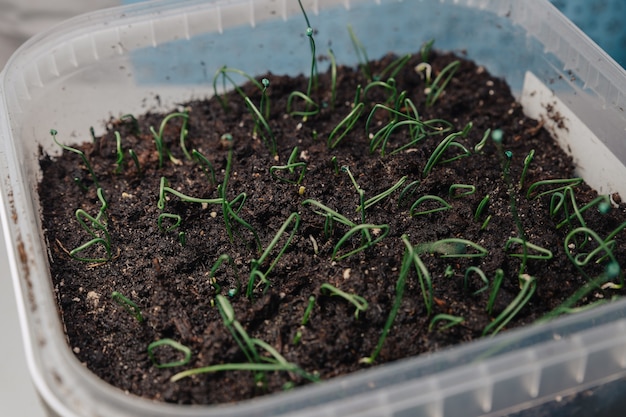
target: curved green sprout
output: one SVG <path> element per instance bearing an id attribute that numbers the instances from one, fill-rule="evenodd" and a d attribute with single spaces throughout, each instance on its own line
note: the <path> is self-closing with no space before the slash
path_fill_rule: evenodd
<path id="1" fill-rule="evenodd" d="M 177 112 L 167 115 L 162 121 L 158 133 L 152 126 L 148 127 L 153 136 L 158 155 L 159 163 L 159 168 L 162 168 L 164 155 L 167 155 L 171 162 L 177 165 L 181 165 L 181 161 L 174 157 L 171 153 L 165 146 L 163 137 L 166 126 L 169 121 L 177 117 L 183 118 L 183 124 L 181 128 L 180 138 L 180 142 L 184 147 L 184 140 L 187 134 L 186 123 L 190 115 L 186 112 Z"/>
<path id="2" fill-rule="evenodd" d="M 276 265 L 290 244 L 298 230 L 300 223 L 300 215 L 294 212 L 288 217 L 279 229 L 270 243 L 261 255 L 258 260 L 253 259 L 251 262 L 252 267 L 246 293 L 247 297 L 251 299 L 255 281 L 257 277 L 261 278 L 261 282 L 266 283 L 266 289 L 269 284 L 267 277 Z M 264 272 L 260 270 L 262 265 L 266 261 L 270 254 L 278 244 L 284 234 L 290 226 L 291 224 L 291 231 L 287 239 L 282 247 L 278 252 L 274 259 L 269 266 Z"/>
<path id="3" fill-rule="evenodd" d="M 492 336 L 496 334 L 512 319 L 516 316 L 519 312 L 528 302 L 536 290 L 536 278 L 524 274 L 520 276 L 522 283 L 521 290 L 514 300 L 505 308 L 499 316 L 488 325 L 487 325 L 483 331 L 483 336 L 490 333 Z"/>
<path id="4" fill-rule="evenodd" d="M 350 112 L 331 132 L 327 140 L 327 144 L 330 149 L 334 149 L 341 141 L 352 129 L 358 120 L 362 113 L 364 109 L 364 103 L 359 101 Z"/>
<path id="5" fill-rule="evenodd" d="M 469 240 L 460 238 L 446 238 L 430 243 L 424 243 L 417 245 L 417 253 L 440 253 L 442 258 L 481 258 L 488 255 L 488 250 L 481 246 Z M 468 248 L 472 248 L 477 252 L 468 252 Z"/>
<path id="6" fill-rule="evenodd" d="M 486 308 L 487 313 L 491 315 L 495 301 L 500 289 L 504 276 L 504 272 L 502 269 L 498 268 L 496 271 L 489 296 Z"/>
<path id="7" fill-rule="evenodd" d="M 153 364 L 157 368 L 167 368 L 187 365 L 190 362 L 192 354 L 190 349 L 178 342 L 168 338 L 164 338 L 153 342 L 149 344 L 147 349 L 148 355 Z M 184 354 L 184 356 L 181 360 L 164 363 L 159 363 L 154 353 L 155 349 L 162 346 L 167 346 L 172 348 Z"/>
<path id="8" fill-rule="evenodd" d="M 159 229 L 163 232 L 168 232 L 175 229 L 180 226 L 182 220 L 181 216 L 177 214 L 165 213 L 160 213 L 157 219 L 157 224 Z M 166 228 L 164 228 L 162 224 L 165 219 L 169 219 L 174 220 L 174 224 Z"/>
<path id="9" fill-rule="evenodd" d="M 446 314 L 438 314 L 432 318 L 429 325 L 428 330 L 430 332 L 432 331 L 435 325 L 439 322 L 447 322 L 446 324 L 438 329 L 438 331 L 442 331 L 464 322 L 465 319 L 463 317 Z"/>
<path id="10" fill-rule="evenodd" d="M 101 207 L 96 217 L 90 215 L 82 209 L 76 210 L 75 217 L 81 226 L 92 238 L 91 240 L 70 251 L 69 255 L 78 261 L 99 263 L 108 261 L 112 258 L 111 247 L 111 239 L 106 226 L 105 213 L 108 206 L 104 196 L 102 188 L 98 188 L 97 193 L 98 198 L 101 204 Z M 103 246 L 107 255 L 105 258 L 95 258 L 78 256 L 78 254 L 98 244 Z M 97 230 L 103 233 L 104 237 L 98 236 Z"/>
<path id="11" fill-rule="evenodd" d="M 474 266 L 471 266 L 466 269 L 464 276 L 464 288 L 467 289 L 467 283 L 469 275 L 474 272 L 478 275 L 481 280 L 485 285 L 478 290 L 473 293 L 473 296 L 483 292 L 489 288 L 489 281 L 486 276 L 484 272 L 478 267 Z"/>
<path id="12" fill-rule="evenodd" d="M 118 304 L 120 305 L 129 313 L 140 323 L 144 321 L 144 319 L 141 313 L 141 310 L 138 305 L 122 294 L 114 290 L 111 294 L 111 298 Z"/>
<path id="13" fill-rule="evenodd" d="M 518 257 L 528 259 L 549 260 L 553 258 L 553 254 L 550 250 L 536 245 L 517 237 L 512 237 L 507 240 L 504 249 L 506 251 L 510 248 L 512 244 L 519 244 L 525 247 L 524 253 L 521 254 L 517 253 L 510 253 L 509 255 L 514 257 Z M 528 248 L 537 252 L 536 254 L 531 254 L 527 253 Z"/>
<path id="14" fill-rule="evenodd" d="M 449 196 L 452 198 L 460 198 L 468 196 L 474 194 L 477 188 L 473 185 L 467 184 L 452 184 L 449 188 Z"/>
<path id="15" fill-rule="evenodd" d="M 429 158 L 423 170 L 423 176 L 425 177 L 430 173 L 434 166 L 438 164 L 451 162 L 470 155 L 470 152 L 461 144 L 455 141 L 456 138 L 465 137 L 471 128 L 471 124 L 470 122 L 463 131 L 453 133 L 445 137 L 438 145 Z M 452 147 L 460 148 L 460 153 L 442 161 L 441 159 L 445 151 Z"/>
<path id="16" fill-rule="evenodd" d="M 50 132 L 54 142 L 63 149 L 77 154 L 79 155 L 84 164 L 87 168 L 89 172 L 96 187 L 100 188 L 97 178 L 89 161 L 83 151 L 62 144 L 58 141 L 56 137 L 58 133 L 55 129 L 51 129 Z"/>
<path id="17" fill-rule="evenodd" d="M 526 195 L 527 198 L 533 198 L 535 199 L 554 192 L 563 190 L 568 187 L 572 187 L 581 184 L 584 180 L 581 178 L 569 178 L 567 179 L 556 179 L 544 180 L 538 181 L 532 184 L 528 189 Z M 556 185 L 557 187 L 542 192 L 537 194 L 532 194 L 536 189 L 543 186 L 551 186 Z"/>
<path id="18" fill-rule="evenodd" d="M 335 295 L 339 296 L 352 304 L 356 307 L 355 314 L 355 319 L 356 317 L 358 320 L 359 312 L 363 312 L 367 310 L 369 305 L 366 299 L 358 295 L 354 294 L 347 293 L 335 287 L 328 283 L 323 283 L 320 287 L 321 292 L 326 291 L 331 295 Z"/>
<path id="19" fill-rule="evenodd" d="M 369 357 L 363 358 L 359 361 L 360 363 L 371 364 L 375 361 L 381 351 L 387 336 L 392 326 L 401 304 L 406 284 L 406 280 L 413 263 L 412 252 L 412 248 L 409 244 L 404 253 L 402 264 L 395 288 L 395 296 L 393 304 L 388 316 L 384 327 L 374 350 Z M 402 239 L 406 239 L 406 235 L 404 235 Z"/>
<path id="20" fill-rule="evenodd" d="M 200 165 L 208 180 L 212 185 L 217 183 L 214 168 L 211 162 L 201 153 L 197 149 L 193 149 L 191 153 L 192 159 L 196 160 Z"/>
<path id="21" fill-rule="evenodd" d="M 389 225 L 360 224 L 351 228 L 336 244 L 332 252 L 331 259 L 334 260 L 338 260 L 346 258 L 373 246 L 386 237 L 390 229 Z M 369 232 L 378 236 L 373 240 L 370 238 L 366 238 L 364 243 L 360 246 L 352 250 L 338 256 L 337 254 L 346 243 L 351 239 L 354 234 L 360 233 L 369 237 Z"/>
<path id="22" fill-rule="evenodd" d="M 419 198 L 414 202 L 410 208 L 409 213 L 411 217 L 443 211 L 449 210 L 453 207 L 440 197 L 432 195 L 426 195 Z M 436 207 L 432 209 L 424 210 L 420 211 L 416 211 L 417 207 L 426 202 L 429 202 L 432 201 L 439 203 L 439 207 Z"/>
<path id="23" fill-rule="evenodd" d="M 204 204 L 223 204 L 223 198 L 210 199 L 206 199 L 198 198 L 186 195 L 168 186 L 168 182 L 165 177 L 161 177 L 159 191 L 159 198 L 157 203 L 157 207 L 162 210 L 164 209 L 166 200 L 166 193 L 172 194 L 179 198 L 181 201 L 188 202 Z"/>
<path id="24" fill-rule="evenodd" d="M 286 165 L 276 166 L 270 166 L 270 172 L 271 176 L 275 179 L 292 184 L 300 184 L 305 176 L 307 163 L 303 162 L 297 162 L 298 150 L 297 146 L 293 148 Z M 291 175 L 295 174 L 297 169 L 300 171 L 298 178 L 294 180 L 276 175 L 276 171 L 286 171 Z"/>

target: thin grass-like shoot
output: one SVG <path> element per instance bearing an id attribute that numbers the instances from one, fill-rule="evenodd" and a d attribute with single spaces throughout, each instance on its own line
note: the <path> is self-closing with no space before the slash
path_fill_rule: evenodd
<path id="1" fill-rule="evenodd" d="M 456 198 L 460 198 L 468 196 L 474 194 L 476 190 L 476 186 L 469 184 L 452 184 L 449 188 L 449 197 L 456 199 Z"/>
<path id="2" fill-rule="evenodd" d="M 276 265 L 290 244 L 298 230 L 300 223 L 300 215 L 294 212 L 288 217 L 278 230 L 272 240 L 261 255 L 258 260 L 252 260 L 251 263 L 252 266 L 246 294 L 248 298 L 251 298 L 256 278 L 261 276 L 256 272 L 261 270 L 260 269 L 271 253 L 277 246 L 282 236 L 291 226 L 291 230 L 287 239 L 274 258 L 268 267 L 262 274 L 262 278 L 268 276 Z M 269 282 L 266 278 L 261 280 L 266 282 L 266 289 Z"/>
<path id="3" fill-rule="evenodd" d="M 448 210 L 453 207 L 442 198 L 438 196 L 432 195 L 426 195 L 417 199 L 411 206 L 408 214 L 412 217 Z M 418 211 L 417 212 L 417 208 L 421 205 L 430 202 L 435 202 L 439 205 L 434 208 Z"/>
<path id="4" fill-rule="evenodd" d="M 149 344 L 147 350 L 148 356 L 156 368 L 167 368 L 187 365 L 190 362 L 192 354 L 191 350 L 186 346 L 170 338 L 165 338 L 153 342 Z M 155 355 L 155 349 L 163 346 L 167 346 L 184 354 L 183 358 L 177 361 L 173 361 L 160 364 Z"/>
<path id="5" fill-rule="evenodd" d="M 144 321 L 144 319 L 139 306 L 128 298 L 122 294 L 116 291 L 112 291 L 111 296 L 112 300 L 121 306 L 129 313 L 140 323 Z"/>
<path id="6" fill-rule="evenodd" d="M 54 142 L 63 149 L 74 153 L 80 156 L 80 157 L 87 169 L 91 176 L 94 183 L 97 188 L 100 188 L 97 178 L 93 169 L 89 161 L 83 151 L 71 147 L 66 145 L 61 144 L 57 139 L 58 132 L 54 129 L 50 129 L 50 134 L 52 137 Z"/>
<path id="7" fill-rule="evenodd" d="M 346 258 L 365 250 L 375 245 L 387 236 L 390 228 L 389 225 L 384 224 L 380 225 L 372 224 L 358 224 L 350 229 L 337 243 L 333 249 L 331 257 L 332 260 L 338 260 Z M 377 237 L 374 239 L 369 238 L 364 239 L 365 241 L 358 247 L 345 253 L 338 255 L 343 246 L 357 233 L 359 233 L 363 236 L 368 236 L 369 233 Z"/>
<path id="8" fill-rule="evenodd" d="M 473 296 L 479 294 L 485 291 L 489 288 L 489 281 L 485 274 L 479 267 L 473 266 L 469 266 L 466 270 L 464 276 L 464 288 L 467 289 L 468 278 L 471 273 L 476 273 L 485 285 L 479 289 L 473 292 Z"/>
<path id="9" fill-rule="evenodd" d="M 355 306 L 355 317 L 357 320 L 360 312 L 364 312 L 368 309 L 369 305 L 366 299 L 358 295 L 345 292 L 339 289 L 328 283 L 323 283 L 320 287 L 320 291 L 324 292 L 324 291 L 328 292 L 331 296 L 334 295 L 341 297 Z"/>
<path id="10" fill-rule="evenodd" d="M 534 277 L 524 274 L 520 276 L 522 283 L 521 290 L 514 300 L 503 310 L 499 316 L 488 325 L 487 325 L 483 331 L 483 337 L 491 332 L 491 336 L 495 335 L 512 319 L 516 316 L 519 312 L 528 302 L 536 290 L 536 280 Z"/>
<path id="11" fill-rule="evenodd" d="M 569 178 L 565 179 L 554 179 L 537 181 L 530 186 L 527 191 L 526 196 L 528 198 L 536 199 L 541 197 L 555 192 L 564 190 L 567 187 L 573 187 L 582 183 L 584 179 L 580 178 Z M 534 194 L 535 190 L 540 187 L 544 187 L 545 186 L 557 186 L 543 192 Z"/>
<path id="12" fill-rule="evenodd" d="M 462 323 L 465 321 L 464 317 L 456 316 L 448 314 L 443 314 L 438 314 L 433 317 L 430 322 L 428 329 L 430 333 L 438 322 L 446 322 L 446 324 L 438 328 L 438 331 L 443 331 L 457 325 Z"/>
<path id="13" fill-rule="evenodd" d="M 270 174 L 273 178 L 287 183 L 299 185 L 304 178 L 306 172 L 306 168 L 307 164 L 304 162 L 297 162 L 298 150 L 297 146 L 293 148 L 286 165 L 276 166 L 270 166 Z M 286 171 L 293 176 L 297 172 L 295 171 L 299 169 L 300 173 L 296 180 L 276 175 L 276 171 Z"/>
<path id="14" fill-rule="evenodd" d="M 502 269 L 498 268 L 495 273 L 494 279 L 492 283 L 486 308 L 487 313 L 490 315 L 492 314 L 493 307 L 501 286 L 504 276 L 504 272 Z"/>

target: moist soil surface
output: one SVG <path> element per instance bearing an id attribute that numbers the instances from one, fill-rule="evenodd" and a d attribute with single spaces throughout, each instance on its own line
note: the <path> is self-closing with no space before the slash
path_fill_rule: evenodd
<path id="1" fill-rule="evenodd" d="M 233 305 L 235 318 L 250 337 L 267 342 L 289 362 L 324 380 L 383 363 L 435 351 L 482 337 L 485 329 L 512 303 L 527 280 L 534 279 L 532 297 L 500 331 L 529 324 L 556 308 L 592 278 L 603 274 L 604 263 L 575 267 L 563 248 L 566 235 L 581 223 L 577 219 L 557 229 L 556 225 L 573 213 L 569 193 L 561 209 L 550 215 L 551 194 L 536 195 L 559 185 L 537 187 L 527 198 L 528 187 L 540 180 L 576 177 L 572 161 L 553 141 L 540 122 L 526 118 L 503 80 L 492 77 L 485 68 L 465 60 L 433 106 L 426 105 L 425 81 L 413 68 L 422 61 L 416 54 L 395 77 L 395 88 L 412 101 L 422 121 L 442 119 L 452 124 L 449 131 L 432 134 L 397 153 L 390 154 L 409 141 L 409 128 L 400 126 L 390 135 L 386 155 L 371 151 L 366 122 L 373 105 L 388 103 L 390 89 L 379 86 L 360 94 L 365 107 L 359 119 L 334 149 L 326 144 L 330 134 L 354 108 L 356 88 L 370 84 L 359 68 L 338 67 L 333 103 L 330 74 L 321 74 L 311 96 L 320 106 L 319 114 L 306 118 L 286 115 L 288 93 L 307 90 L 307 78 L 266 74 L 271 113 L 267 119 L 276 142 L 275 156 L 265 127 L 256 123 L 240 95 L 234 92 L 226 97 L 227 111 L 217 99 L 188 102 L 176 110 L 189 110 L 185 148 L 202 153 L 215 169 L 215 182 L 203 162 L 186 158 L 179 141 L 183 117 L 174 117 L 165 125 L 161 166 L 151 127 L 158 131 L 165 114 L 148 113 L 137 117 L 137 126 L 130 118 L 110 119 L 105 134 L 78 146 L 89 160 L 108 205 L 99 219 L 110 235 L 111 259 L 105 263 L 75 260 L 68 253 L 104 233 L 85 219 L 95 235 L 90 235 L 74 215 L 78 208 L 96 218 L 101 208 L 93 177 L 77 153 L 65 151 L 57 158 L 42 153 L 43 178 L 39 189 L 53 282 L 69 345 L 83 364 L 104 380 L 129 393 L 156 400 L 184 404 L 216 404 L 243 400 L 311 382 L 294 372 L 269 372 L 259 379 L 249 370 L 206 373 L 171 382 L 170 378 L 180 371 L 205 366 L 249 361 L 223 321 L 215 301 L 220 293 Z M 394 305 L 397 283 L 409 242 L 432 280 L 432 308 L 430 315 L 416 268 L 411 263 L 398 310 L 385 342 L 372 366 L 360 360 L 373 354 Z M 170 368 L 157 368 L 146 351 L 149 344 L 168 337 L 191 349 L 190 363 Z M 582 213 L 586 225 L 604 238 L 625 221 L 624 207 L 614 195 L 613 210 L 601 215 L 596 205 Z M 189 202 L 168 191 L 163 210 L 158 207 L 161 177 L 174 191 L 197 198 L 216 200 L 229 172 L 225 195 L 243 224 L 228 216 L 233 238 L 229 237 L 222 204 Z M 255 274 L 251 297 L 246 293 L 253 266 L 292 213 L 299 214 L 299 225 L 291 221 L 258 270 L 265 272 L 276 261 L 265 282 Z M 423 171 L 436 148 L 447 135 L 463 130 L 470 121 L 473 125 L 466 136 L 458 136 L 426 176 Z M 522 244 L 508 242 L 510 238 L 522 239 L 552 252 L 551 259 L 522 259 Z M 321 288 L 323 283 L 362 297 L 369 303 L 361 312 L 345 298 Z M 620 291 L 595 287 L 574 306 L 610 299 Z M 488 251 L 485 257 L 461 257 L 478 251 L 464 244 L 428 245 L 447 238 L 467 239 Z M 367 201 L 407 177 L 390 195 L 367 207 L 363 219 L 357 183 Z M 285 166 L 296 146 L 293 162 L 303 162 L 307 169 L 300 184 L 285 182 L 298 179 L 301 169 L 269 171 L 271 166 Z M 585 183 L 573 187 L 578 208 L 598 197 Z M 182 359 L 182 354 L 166 346 L 153 351 L 158 364 Z M 432 52 L 433 78 L 457 56 Z M 375 134 L 389 121 L 392 113 L 380 110 L 373 114 L 369 133 Z M 142 322 L 110 295 L 120 292 L 140 308 Z M 504 135 L 500 146 L 489 137 L 482 150 L 474 151 L 488 129 L 500 129 Z M 262 97 L 260 88 L 247 83 L 241 89 L 258 108 Z M 487 308 L 497 270 L 502 269 L 503 278 L 490 313 Z M 426 214 L 416 213 L 442 207 L 442 201 L 427 200 L 410 209 L 420 196 L 439 196 L 451 208 Z M 94 244 L 77 255 L 96 258 L 107 256 L 102 244 Z M 447 329 L 446 319 L 429 326 L 438 313 L 459 317 L 464 321 Z M 313 199 L 353 222 L 331 221 Z M 616 259 L 626 259 L 623 232 L 612 249 Z M 379 74 L 394 58 L 389 56 L 370 64 L 371 73 Z M 171 230 L 172 217 L 158 219 L 161 213 L 180 215 L 181 225 Z M 533 148 L 535 153 L 519 189 L 525 159 Z M 488 290 L 477 272 L 465 273 L 470 266 L 482 269 L 489 283 Z M 115 131 L 119 131 L 124 158 L 119 165 Z M 362 223 L 377 225 L 351 234 L 348 230 Z M 315 299 L 307 322 L 302 323 L 311 296 Z M 369 241 L 374 243 L 348 257 L 341 257 Z M 405 101 L 397 107 L 405 114 L 412 110 Z M 58 141 L 68 143 L 68 132 L 59 132 Z M 293 237 L 280 257 L 279 253 L 294 229 Z M 292 106 L 304 110 L 303 101 L 295 99 Z M 490 199 L 482 211 L 477 208 L 487 195 Z M 464 152 L 466 148 L 470 156 L 448 161 Z M 590 238 L 585 253 L 598 244 Z M 548 257 L 529 247 L 528 254 Z M 223 254 L 231 260 L 216 264 Z M 508 165 L 505 150 L 513 153 Z M 270 355 L 258 346 L 260 356 Z M 568 250 L 579 253 L 575 243 Z M 226 167 L 232 151 L 232 167 Z"/>

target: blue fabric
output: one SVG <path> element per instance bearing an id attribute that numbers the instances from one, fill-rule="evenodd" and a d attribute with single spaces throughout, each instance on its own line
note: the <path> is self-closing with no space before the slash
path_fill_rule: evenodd
<path id="1" fill-rule="evenodd" d="M 626 68 L 626 26 L 624 20 L 626 17 L 626 0 L 551 0 L 554 5 L 559 9 L 621 65 Z"/>

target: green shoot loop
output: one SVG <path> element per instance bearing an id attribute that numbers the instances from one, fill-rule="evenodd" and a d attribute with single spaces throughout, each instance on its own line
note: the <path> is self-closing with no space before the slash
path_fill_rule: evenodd
<path id="1" fill-rule="evenodd" d="M 320 287 L 321 292 L 326 291 L 331 295 L 335 295 L 341 297 L 355 306 L 355 318 L 358 320 L 359 312 L 363 312 L 367 310 L 369 305 L 366 299 L 358 295 L 345 292 L 335 287 L 328 283 L 323 283 Z"/>
<path id="2" fill-rule="evenodd" d="M 484 272 L 478 267 L 474 266 L 471 266 L 466 269 L 464 276 L 464 288 L 467 289 L 468 278 L 471 273 L 476 273 L 485 285 L 473 293 L 473 295 L 479 294 L 485 291 L 489 288 L 489 281 Z"/>
<path id="3" fill-rule="evenodd" d="M 527 259 L 545 260 L 549 260 L 553 258 L 553 254 L 550 250 L 531 243 L 523 239 L 516 237 L 512 237 L 508 239 L 503 250 L 508 251 L 510 247 L 514 244 L 519 244 L 525 247 L 524 253 L 509 253 L 509 256 L 517 257 Z M 528 249 L 533 250 L 537 252 L 536 254 L 531 254 L 527 253 Z"/>
<path id="4" fill-rule="evenodd" d="M 338 241 L 333 250 L 331 257 L 332 260 L 338 260 L 346 258 L 373 246 L 386 237 L 389 232 L 389 225 L 360 224 L 353 227 Z M 338 253 L 347 242 L 351 239 L 354 234 L 360 233 L 363 235 L 371 232 L 372 235 L 377 236 L 374 240 L 369 239 L 365 239 L 365 242 L 360 246 L 348 252 L 337 256 Z"/>
<path id="5" fill-rule="evenodd" d="M 443 211 L 449 210 L 453 207 L 440 197 L 432 195 L 426 195 L 417 199 L 410 208 L 409 214 L 411 217 Z M 435 202 L 439 204 L 439 207 L 432 208 L 427 210 L 417 211 L 416 210 L 420 205 L 426 202 Z"/>
<path id="6" fill-rule="evenodd" d="M 438 329 L 438 331 L 442 331 L 450 328 L 459 324 L 463 323 L 465 319 L 463 317 L 446 314 L 438 314 L 431 319 L 428 329 L 429 333 L 432 331 L 435 325 L 439 322 L 446 322 L 446 324 Z"/>
<path id="7" fill-rule="evenodd" d="M 149 344 L 147 349 L 148 355 L 153 364 L 157 368 L 167 368 L 187 365 L 190 362 L 192 354 L 191 350 L 187 347 L 178 342 L 168 338 L 164 338 L 153 342 Z M 155 355 L 154 350 L 162 346 L 170 347 L 182 353 L 184 356 L 181 360 L 163 363 L 159 363 Z"/>

